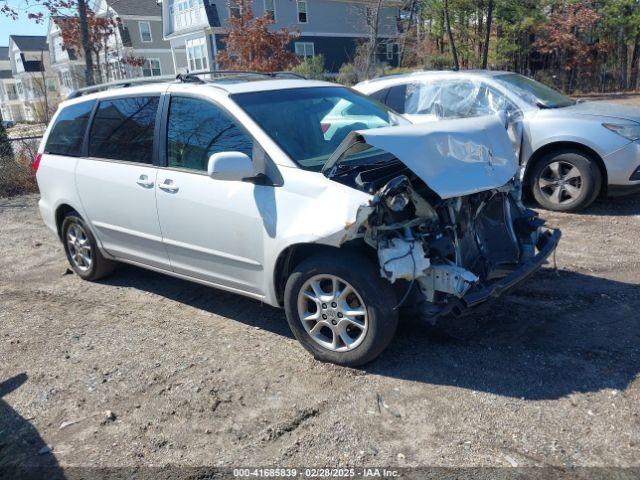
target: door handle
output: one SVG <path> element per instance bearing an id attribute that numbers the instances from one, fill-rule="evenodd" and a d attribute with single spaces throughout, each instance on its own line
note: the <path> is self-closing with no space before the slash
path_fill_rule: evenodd
<path id="1" fill-rule="evenodd" d="M 140 175 L 140 176 L 136 182 L 136 183 L 142 187 L 147 188 L 153 187 L 154 183 L 153 181 L 149 179 L 147 175 Z"/>
<path id="2" fill-rule="evenodd" d="M 173 183 L 173 180 L 169 179 L 165 179 L 165 181 L 164 182 L 159 184 L 158 187 L 163 190 L 170 193 L 174 193 L 178 191 L 179 187 Z"/>

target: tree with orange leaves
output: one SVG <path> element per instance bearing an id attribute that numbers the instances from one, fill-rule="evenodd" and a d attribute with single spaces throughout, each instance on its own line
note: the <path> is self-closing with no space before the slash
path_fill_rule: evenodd
<path id="1" fill-rule="evenodd" d="M 605 48 L 605 45 L 592 41 L 590 34 L 602 17 L 591 6 L 585 3 L 573 3 L 575 4 L 561 5 L 552 11 L 547 22 L 541 26 L 538 39 L 533 45 L 540 53 L 552 57 L 562 69 L 568 73 L 568 80 L 567 91 L 572 92 L 573 84 L 579 69 L 581 75 L 591 76 L 591 68 L 597 58 L 598 52 Z"/>
<path id="2" fill-rule="evenodd" d="M 226 40 L 226 49 L 218 54 L 217 60 L 222 67 L 227 69 L 257 71 L 266 72 L 284 70 L 291 66 L 299 63 L 297 56 L 287 48 L 290 43 L 297 35 L 284 28 L 278 31 L 269 31 L 269 26 L 274 24 L 273 17 L 267 12 L 258 18 L 254 18 L 250 0 L 230 0 L 240 13 L 229 20 L 230 28 L 229 34 Z"/>
<path id="3" fill-rule="evenodd" d="M 107 57 L 109 39 L 114 35 L 117 24 L 113 19 L 104 17 L 99 17 L 91 10 L 87 9 L 86 12 L 88 35 L 88 44 L 96 62 L 95 67 L 101 81 L 100 58 L 100 54 L 103 53 L 103 58 Z M 84 52 L 82 41 L 80 17 L 74 16 L 68 16 L 66 17 L 60 17 L 57 21 L 60 27 L 64 49 L 71 49 L 77 52 Z M 105 70 L 108 76 L 108 68 Z"/>

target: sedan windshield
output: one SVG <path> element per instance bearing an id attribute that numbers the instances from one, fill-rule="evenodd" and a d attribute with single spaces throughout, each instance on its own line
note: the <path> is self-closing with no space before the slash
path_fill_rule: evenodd
<path id="1" fill-rule="evenodd" d="M 510 90 L 514 91 L 515 93 L 528 103 L 543 108 L 559 108 L 574 105 L 575 101 L 555 90 L 541 83 L 522 75 L 511 73 L 507 74 L 495 76 L 495 80 Z"/>
<path id="2" fill-rule="evenodd" d="M 329 86 L 243 93 L 232 95 L 233 100 L 302 168 L 319 171 L 333 152 L 349 133 L 355 130 L 362 130 L 409 123 L 383 105 L 348 88 Z"/>

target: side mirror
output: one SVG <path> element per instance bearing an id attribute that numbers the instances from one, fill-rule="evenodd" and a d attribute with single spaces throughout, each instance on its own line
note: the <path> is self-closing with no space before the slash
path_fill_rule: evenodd
<path id="1" fill-rule="evenodd" d="M 241 181 L 246 178 L 254 177 L 254 168 L 252 160 L 245 153 L 234 151 L 229 152 L 222 152 L 213 154 L 209 157 L 207 173 L 211 178 L 219 180 L 236 181 Z"/>

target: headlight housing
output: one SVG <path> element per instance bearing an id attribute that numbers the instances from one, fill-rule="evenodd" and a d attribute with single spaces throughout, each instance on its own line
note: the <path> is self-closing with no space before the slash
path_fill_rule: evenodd
<path id="1" fill-rule="evenodd" d="M 606 128 L 632 141 L 640 139 L 640 124 L 621 124 L 603 123 L 602 125 Z"/>

